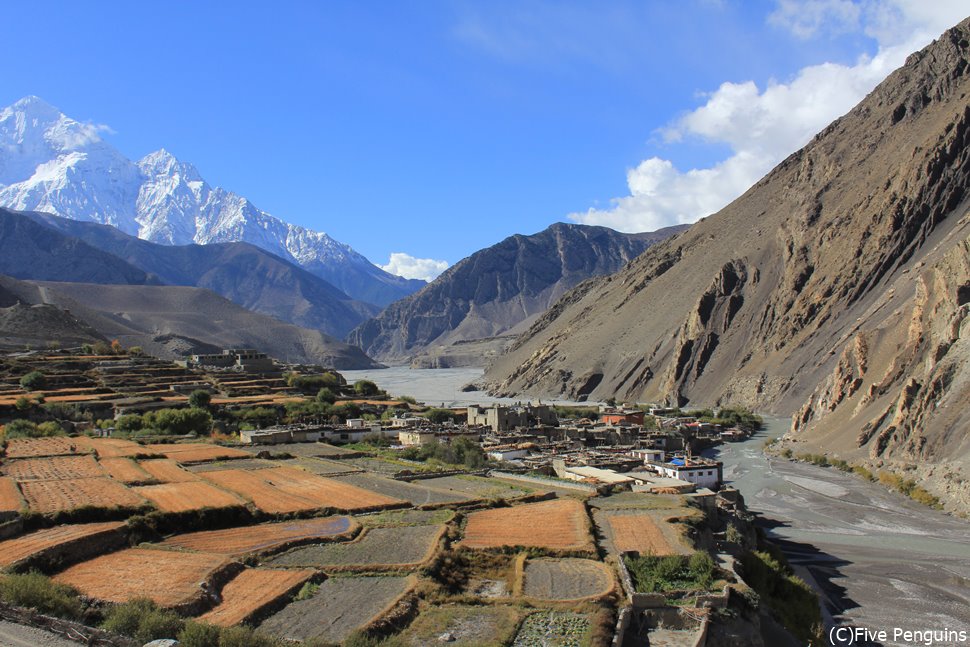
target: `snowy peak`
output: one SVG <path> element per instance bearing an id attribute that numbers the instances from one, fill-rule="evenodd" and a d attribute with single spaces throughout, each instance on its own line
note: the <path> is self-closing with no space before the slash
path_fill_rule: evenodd
<path id="1" fill-rule="evenodd" d="M 207 184 L 195 167 L 162 148 L 134 163 L 99 136 L 105 127 L 76 121 L 36 96 L 28 96 L 0 111 L 0 206 L 21 210 L 43 211 L 77 220 L 85 220 L 116 226 L 124 232 L 152 242 L 171 245 L 222 242 L 248 242 L 299 265 L 330 282 L 357 299 L 384 306 L 419 289 L 424 284 L 388 274 L 348 246 L 325 234 L 287 223 L 263 211 L 239 194 Z"/>

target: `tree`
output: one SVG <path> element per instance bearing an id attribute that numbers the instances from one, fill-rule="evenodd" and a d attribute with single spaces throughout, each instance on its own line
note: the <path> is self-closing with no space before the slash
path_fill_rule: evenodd
<path id="1" fill-rule="evenodd" d="M 46 376 L 39 371 L 31 371 L 23 376 L 20 381 L 20 386 L 26 390 L 31 391 L 43 389 L 47 383 Z"/>
<path id="2" fill-rule="evenodd" d="M 448 409 L 432 408 L 425 415 L 432 423 L 441 424 L 447 421 L 453 421 L 455 416 L 454 412 Z"/>
<path id="3" fill-rule="evenodd" d="M 113 354 L 120 354 L 124 351 L 122 345 L 119 340 L 115 339 L 111 341 L 110 349 Z"/>
<path id="4" fill-rule="evenodd" d="M 317 392 L 316 399 L 319 403 L 333 404 L 336 400 L 336 395 L 332 392 L 330 388 L 324 387 Z"/>
<path id="5" fill-rule="evenodd" d="M 364 396 L 370 396 L 377 395 L 380 391 L 378 387 L 374 382 L 367 380 L 357 380 L 353 386 L 354 391 L 357 395 Z"/>
<path id="6" fill-rule="evenodd" d="M 199 389 L 193 391 L 189 396 L 188 401 L 191 407 L 202 409 L 207 408 L 211 402 L 211 394 L 205 390 Z"/>

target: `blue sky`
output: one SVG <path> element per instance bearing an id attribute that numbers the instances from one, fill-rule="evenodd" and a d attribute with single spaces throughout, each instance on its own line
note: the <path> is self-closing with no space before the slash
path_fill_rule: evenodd
<path id="1" fill-rule="evenodd" d="M 909 53 L 964 17 L 960 2 L 904 0 L 691 0 L 656 2 L 227 2 L 35 2 L 5 6 L 5 53 L 0 60 L 0 106 L 34 93 L 76 119 L 109 126 L 105 138 L 132 159 L 162 147 L 196 166 L 209 182 L 236 191 L 277 217 L 331 234 L 383 265 L 393 252 L 404 253 L 391 268 L 405 273 L 429 270 L 409 257 L 454 262 L 513 233 L 533 233 L 564 219 L 633 231 L 690 221 L 719 208 L 836 116 L 848 109 Z"/>

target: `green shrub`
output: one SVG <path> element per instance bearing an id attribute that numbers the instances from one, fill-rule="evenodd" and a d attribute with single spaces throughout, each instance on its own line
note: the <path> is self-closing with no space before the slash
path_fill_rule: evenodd
<path id="1" fill-rule="evenodd" d="M 276 641 L 266 635 L 256 632 L 249 627 L 242 625 L 222 629 L 219 639 L 218 647 L 275 647 Z"/>
<path id="2" fill-rule="evenodd" d="M 875 481 L 876 479 L 872 472 L 863 466 L 857 465 L 852 467 L 852 471 L 857 475 L 868 481 Z"/>
<path id="3" fill-rule="evenodd" d="M 182 632 L 184 625 L 183 619 L 173 611 L 160 609 L 155 609 L 142 617 L 134 637 L 138 642 L 145 643 L 162 638 L 175 638 Z"/>
<path id="4" fill-rule="evenodd" d="M 195 621 L 186 621 L 183 628 L 177 637 L 180 647 L 218 647 L 221 631 L 219 627 Z"/>
<path id="5" fill-rule="evenodd" d="M 773 547 L 763 546 L 765 550 L 745 552 L 740 558 L 743 569 L 745 581 L 777 615 L 785 627 L 790 631 L 804 644 L 819 644 L 819 629 L 822 625 L 821 615 L 817 597 L 810 587 L 802 580 L 794 575 L 781 553 Z"/>
<path id="6" fill-rule="evenodd" d="M 189 396 L 188 401 L 191 407 L 195 408 L 204 409 L 210 405 L 212 397 L 208 391 L 199 389 L 193 391 Z"/>
<path id="7" fill-rule="evenodd" d="M 39 390 L 45 388 L 47 383 L 47 380 L 45 375 L 39 371 L 31 371 L 23 376 L 20 381 L 20 386 L 24 389 L 30 391 Z"/>
<path id="8" fill-rule="evenodd" d="M 713 558 L 704 551 L 697 551 L 689 557 L 678 555 L 661 557 L 655 556 L 625 557 L 625 562 L 638 592 L 661 592 L 675 590 L 692 590 L 699 589 L 706 590 L 713 584 L 718 570 Z"/>
<path id="9" fill-rule="evenodd" d="M 359 380 L 354 383 L 353 388 L 355 394 L 362 396 L 370 396 L 377 395 L 380 391 L 379 387 L 374 382 L 367 380 Z"/>
<path id="10" fill-rule="evenodd" d="M 333 404 L 336 400 L 336 396 L 331 389 L 327 387 L 323 387 L 317 392 L 316 399 L 318 403 Z"/>
<path id="11" fill-rule="evenodd" d="M 82 611 L 82 607 L 76 590 L 71 587 L 53 582 L 51 579 L 37 572 L 31 572 L 26 574 L 13 574 L 4 576 L 0 581 L 0 598 L 11 604 L 36 609 L 42 613 L 70 619 L 80 618 Z"/>
<path id="12" fill-rule="evenodd" d="M 306 582 L 302 587 L 294 599 L 296 601 L 301 601 L 310 599 L 316 594 L 320 587 L 318 583 Z"/>
<path id="13" fill-rule="evenodd" d="M 147 598 L 136 598 L 124 603 L 113 606 L 107 613 L 102 624 L 103 628 L 109 631 L 130 637 L 134 637 L 138 631 L 141 619 L 151 612 L 157 609 L 157 605 L 151 600 Z"/>
<path id="14" fill-rule="evenodd" d="M 41 437 L 62 436 L 66 435 L 63 429 L 58 423 L 51 421 L 37 424 L 25 419 L 16 419 L 4 426 L 6 438 L 22 438 L 26 437 L 33 438 Z"/>

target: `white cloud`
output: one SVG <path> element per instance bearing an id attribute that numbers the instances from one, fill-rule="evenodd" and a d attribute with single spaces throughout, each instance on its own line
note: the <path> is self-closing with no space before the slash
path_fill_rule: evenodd
<path id="1" fill-rule="evenodd" d="M 811 38 L 824 31 L 832 35 L 854 31 L 858 29 L 862 11 L 862 6 L 849 0 L 780 0 L 777 9 L 769 15 L 768 22 L 773 25 L 787 29 L 800 39 Z"/>
<path id="2" fill-rule="evenodd" d="M 906 0 L 875 1 L 858 4 L 858 19 L 838 0 L 781 0 L 771 19 L 800 37 L 800 33 L 831 27 L 833 15 L 845 21 L 858 20 L 867 34 L 876 39 L 879 46 L 875 56 L 861 56 L 854 65 L 827 63 L 805 67 L 788 83 L 770 82 L 761 89 L 752 81 L 741 83 L 726 82 L 707 96 L 706 103 L 661 131 L 666 141 L 674 144 L 688 137 L 728 145 L 732 152 L 728 158 L 708 168 L 680 171 L 669 161 L 654 156 L 626 172 L 630 195 L 612 200 L 609 208 L 570 214 L 572 220 L 587 224 L 605 225 L 623 231 L 648 231 L 679 223 L 691 223 L 720 209 L 746 190 L 785 157 L 807 143 L 815 133 L 856 104 L 910 54 L 965 17 L 965 2 Z M 821 15 L 804 24 L 786 23 L 774 16 L 794 14 L 799 7 Z"/>
<path id="3" fill-rule="evenodd" d="M 415 258 L 405 253 L 393 252 L 390 256 L 388 264 L 379 267 L 385 271 L 404 278 L 431 281 L 443 272 L 449 267 L 449 263 L 440 260 Z"/>

